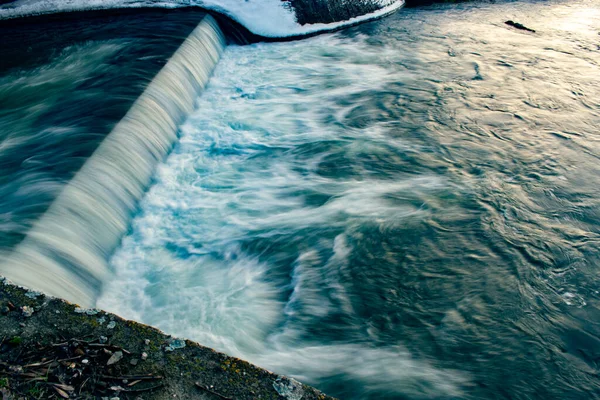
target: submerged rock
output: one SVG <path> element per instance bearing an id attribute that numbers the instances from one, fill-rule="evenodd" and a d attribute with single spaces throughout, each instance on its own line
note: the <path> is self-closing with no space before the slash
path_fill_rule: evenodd
<path id="1" fill-rule="evenodd" d="M 517 29 L 523 30 L 535 33 L 536 31 L 525 26 L 517 22 L 511 21 L 513 20 L 511 20 L 505 21 L 505 25 L 506 24 L 513 27 Z"/>

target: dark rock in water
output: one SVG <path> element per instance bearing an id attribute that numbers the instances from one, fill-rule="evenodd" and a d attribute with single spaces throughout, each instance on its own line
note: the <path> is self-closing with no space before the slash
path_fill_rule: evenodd
<path id="1" fill-rule="evenodd" d="M 382 4 L 371 0 L 350 1 L 342 0 L 290 0 L 289 2 L 295 13 L 297 21 L 300 25 L 316 23 L 331 23 L 341 21 L 345 21 L 349 19 L 374 12 L 382 8 Z"/>
<path id="2" fill-rule="evenodd" d="M 523 30 L 536 33 L 536 31 L 525 26 L 517 22 L 511 21 L 513 20 L 511 20 L 505 21 L 505 25 L 506 24 L 513 27 L 517 29 Z"/>

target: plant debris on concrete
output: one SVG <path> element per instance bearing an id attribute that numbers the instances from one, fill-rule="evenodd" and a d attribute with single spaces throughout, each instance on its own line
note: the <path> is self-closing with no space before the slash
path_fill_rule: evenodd
<path id="1" fill-rule="evenodd" d="M 33 399 L 145 399 L 287 399 L 291 400 L 332 399 L 313 388 L 288 378 L 277 375 L 241 360 L 223 354 L 190 341 L 173 338 L 152 327 L 126 320 L 103 311 L 82 309 L 63 300 L 51 298 L 0 281 L 0 400 Z"/>

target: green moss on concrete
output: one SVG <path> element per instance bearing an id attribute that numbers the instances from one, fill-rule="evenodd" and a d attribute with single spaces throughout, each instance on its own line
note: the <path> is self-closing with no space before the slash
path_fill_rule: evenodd
<path id="1" fill-rule="evenodd" d="M 0 306 L 7 305 L 0 314 L 0 339 L 4 338 L 4 344 L 0 346 L 0 361 L 6 363 L 14 362 L 17 353 L 32 346 L 51 348 L 53 344 L 75 339 L 89 343 L 97 343 L 102 336 L 107 338 L 106 346 L 114 346 L 115 351 L 121 348 L 126 350 L 123 359 L 108 369 L 113 376 L 146 375 L 161 376 L 164 387 L 143 393 L 144 400 L 172 398 L 183 399 L 214 399 L 216 395 L 209 393 L 206 388 L 226 398 L 237 399 L 285 399 L 274 390 L 273 384 L 279 376 L 242 360 L 225 355 L 191 341 L 185 341 L 185 347 L 166 351 L 173 338 L 152 327 L 132 321 L 127 321 L 111 313 L 82 310 L 75 304 L 33 293 L 10 284 L 0 282 Z M 303 400 L 319 399 L 324 400 L 331 398 L 308 386 L 303 385 L 304 393 Z M 47 386 L 39 388 L 33 382 L 28 388 L 30 398 L 38 398 L 40 394 L 33 393 L 42 390 L 48 395 Z M 10 387 L 11 376 L 0 376 L 0 386 Z M 121 392 L 120 399 L 136 398 L 136 395 Z M 31 307 L 33 314 L 27 317 L 23 310 L 24 306 Z M 93 392 L 77 398 L 92 398 Z M 147 359 L 143 359 L 142 353 L 147 353 Z"/>

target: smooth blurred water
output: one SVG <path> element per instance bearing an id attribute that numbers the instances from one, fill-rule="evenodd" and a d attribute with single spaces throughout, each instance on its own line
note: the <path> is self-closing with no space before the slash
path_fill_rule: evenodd
<path id="1" fill-rule="evenodd" d="M 201 19 L 204 12 L 160 11 L 145 10 L 121 15 L 107 12 L 24 19 L 0 22 L 0 31 L 2 55 L 0 59 L 0 253 L 11 250 L 24 236 L 34 221 L 40 217 L 61 190 L 115 125 L 122 118 L 145 87 Z"/>
<path id="2" fill-rule="evenodd" d="M 181 128 L 182 140 L 158 174 L 128 235 L 111 261 L 117 276 L 106 287 L 100 306 L 249 360 L 277 372 L 289 374 L 341 398 L 441 398 L 582 399 L 599 398 L 600 327 L 598 269 L 600 257 L 600 2 L 575 0 L 475 3 L 408 9 L 392 17 L 340 33 L 297 42 L 228 48 L 196 111 Z M 537 34 L 516 30 L 503 23 L 510 19 L 535 29 Z"/>

